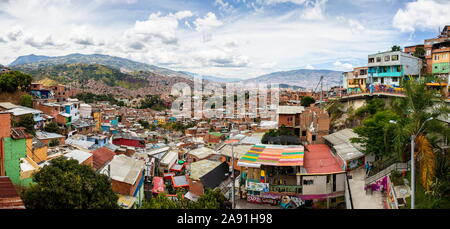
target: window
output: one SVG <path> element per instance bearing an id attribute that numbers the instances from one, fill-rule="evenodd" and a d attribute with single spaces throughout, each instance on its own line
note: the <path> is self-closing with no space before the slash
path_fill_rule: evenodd
<path id="1" fill-rule="evenodd" d="M 398 61 L 399 59 L 399 55 L 393 55 L 392 57 L 392 61 Z"/>
<path id="2" fill-rule="evenodd" d="M 398 78 L 397 77 L 393 77 L 392 80 L 394 82 L 398 82 Z"/>
<path id="3" fill-rule="evenodd" d="M 302 131 L 302 136 L 306 136 L 307 132 L 306 131 Z"/>
<path id="4" fill-rule="evenodd" d="M 376 62 L 381 62 L 382 58 L 381 57 L 377 57 Z"/>
<path id="5" fill-rule="evenodd" d="M 369 63 L 374 63 L 375 61 L 375 59 L 373 58 L 369 58 L 369 62 L 368 60 Z"/>
<path id="6" fill-rule="evenodd" d="M 385 56 L 385 61 L 388 62 L 389 62 L 391 58 L 390 58 L 389 54 L 388 56 Z"/>
<path id="7" fill-rule="evenodd" d="M 426 50 L 426 56 L 430 56 L 431 54 L 431 50 Z"/>
<path id="8" fill-rule="evenodd" d="M 374 78 L 373 80 L 374 82 L 378 82 L 378 78 Z"/>
<path id="9" fill-rule="evenodd" d="M 313 185 L 314 184 L 314 180 L 303 180 L 303 185 Z"/>
<path id="10" fill-rule="evenodd" d="M 312 141 L 316 141 L 316 135 L 313 135 L 312 137 Z"/>

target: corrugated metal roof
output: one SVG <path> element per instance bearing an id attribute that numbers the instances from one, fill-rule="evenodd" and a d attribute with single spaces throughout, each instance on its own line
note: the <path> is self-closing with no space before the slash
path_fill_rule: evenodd
<path id="1" fill-rule="evenodd" d="M 111 179 L 118 181 L 123 182 L 134 185 L 143 169 L 144 169 L 145 162 L 141 160 L 137 160 L 129 157 L 125 155 L 116 155 L 113 159 L 109 164 L 110 170 L 109 172 Z M 108 165 L 100 173 L 108 175 Z"/>

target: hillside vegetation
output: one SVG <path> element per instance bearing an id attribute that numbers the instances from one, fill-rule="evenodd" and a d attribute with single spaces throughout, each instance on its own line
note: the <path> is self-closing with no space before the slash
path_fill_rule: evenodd
<path id="1" fill-rule="evenodd" d="M 34 76 L 34 80 L 38 81 L 42 80 L 49 81 L 49 80 L 64 84 L 68 84 L 74 82 L 78 82 L 82 85 L 86 83 L 89 80 L 93 80 L 100 81 L 111 87 L 118 86 L 128 89 L 137 89 L 148 85 L 148 81 L 141 75 L 134 75 L 123 73 L 120 70 L 102 65 L 96 64 L 64 64 L 66 65 L 46 66 L 35 68 L 30 68 L 22 66 L 15 67 L 17 69 L 26 72 Z"/>

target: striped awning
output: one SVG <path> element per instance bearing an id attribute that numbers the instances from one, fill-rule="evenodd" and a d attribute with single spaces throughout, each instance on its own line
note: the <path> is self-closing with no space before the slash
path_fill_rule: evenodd
<path id="1" fill-rule="evenodd" d="M 239 162 L 242 162 L 248 164 L 266 165 L 273 166 L 303 166 L 304 156 L 304 146 L 291 146 L 269 145 L 254 145 L 245 155 L 240 158 Z"/>

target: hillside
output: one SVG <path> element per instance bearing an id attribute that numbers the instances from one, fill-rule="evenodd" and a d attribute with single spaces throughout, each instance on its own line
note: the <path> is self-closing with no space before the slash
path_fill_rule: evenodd
<path id="1" fill-rule="evenodd" d="M 174 77 L 191 78 L 190 76 L 179 72 L 168 69 L 162 68 L 152 65 L 138 62 L 123 58 L 105 55 L 97 54 L 88 55 L 80 54 L 69 54 L 71 55 L 63 56 L 52 57 L 46 56 L 38 56 L 34 55 L 22 56 L 19 57 L 9 65 L 10 67 L 33 70 L 39 69 L 45 67 L 61 65 L 78 64 L 94 64 L 107 66 L 113 68 L 115 68 L 124 72 L 146 71 L 169 77 Z"/>
<path id="2" fill-rule="evenodd" d="M 250 79 L 242 81 L 245 83 L 264 83 L 269 84 L 273 83 L 280 84 L 285 84 L 293 86 L 297 86 L 310 89 L 314 89 L 317 85 L 320 80 L 320 76 L 324 76 L 324 80 L 323 84 L 325 88 L 326 87 L 339 86 L 342 72 L 327 70 L 311 70 L 302 69 L 298 70 L 280 72 L 276 72 Z"/>
<path id="3" fill-rule="evenodd" d="M 44 79 L 49 79 L 64 84 L 69 84 L 73 82 L 79 82 L 82 84 L 90 80 L 94 80 L 102 82 L 109 86 L 120 86 L 129 89 L 136 89 L 141 87 L 145 87 L 149 82 L 142 76 L 141 77 L 123 73 L 117 69 L 97 64 L 65 64 L 61 65 L 55 65 L 41 66 L 38 68 L 33 68 L 23 67 L 24 65 L 17 66 L 13 68 L 27 73 L 33 75 L 35 82 Z"/>

